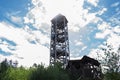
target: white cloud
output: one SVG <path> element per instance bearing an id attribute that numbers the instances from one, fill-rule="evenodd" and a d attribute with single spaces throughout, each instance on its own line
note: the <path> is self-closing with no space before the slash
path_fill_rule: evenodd
<path id="1" fill-rule="evenodd" d="M 27 41 L 27 38 L 31 36 L 32 34 L 29 33 L 23 30 L 24 29 L 15 28 L 8 24 L 4 22 L 1 22 L 0 25 L 0 37 L 4 37 L 16 43 L 17 44 L 16 49 L 17 50 L 13 51 L 7 50 L 9 49 L 5 46 L 7 45 L 0 45 L 1 48 L 5 51 L 7 51 L 13 53 L 13 55 L 9 56 L 6 57 L 9 59 L 14 59 L 18 60 L 19 64 L 20 65 L 27 66 L 27 67 L 32 65 L 34 63 L 40 63 L 42 62 L 46 64 L 47 66 L 49 63 L 49 49 L 44 46 L 43 46 L 37 42 L 37 44 L 32 44 Z M 47 37 L 42 34 L 43 33 L 36 32 L 39 33 L 39 39 L 40 39 L 42 44 L 47 43 L 49 43 L 47 39 L 48 39 Z M 37 33 L 36 35 L 34 31 L 33 34 L 34 32 L 33 37 L 35 36 L 38 36 Z M 18 57 L 23 57 L 23 59 L 19 59 Z"/>
<path id="2" fill-rule="evenodd" d="M 0 54 L 0 61 L 1 63 L 4 59 L 4 56 Z"/>
<path id="3" fill-rule="evenodd" d="M 0 46 L 0 50 L 8 52 L 12 52 L 12 51 L 8 49 L 8 45 L 3 45 L 5 44 L 1 45 Z"/>
<path id="4" fill-rule="evenodd" d="M 33 32 L 37 39 L 41 41 L 40 42 L 41 44 L 45 44 L 50 42 L 50 38 L 46 35 L 45 35 L 38 31 L 35 31 Z"/>
<path id="5" fill-rule="evenodd" d="M 119 5 L 120 3 L 120 2 L 116 2 L 115 4 L 114 2 L 111 6 L 111 7 L 115 7 Z"/>
<path id="6" fill-rule="evenodd" d="M 119 16 L 118 16 L 120 14 L 120 12 L 118 12 L 109 19 L 110 20 L 110 22 L 106 22 L 102 20 L 102 23 L 101 23 L 97 25 L 97 27 L 100 32 L 97 32 L 95 36 L 96 38 L 101 38 L 101 39 L 108 39 L 112 37 L 111 35 L 116 34 L 119 35 L 120 34 L 120 27 L 119 26 L 120 21 L 119 21 Z M 113 41 L 110 42 L 115 43 Z M 114 40 L 115 38 L 112 38 Z M 115 26 L 113 27 L 113 25 Z M 108 36 L 108 35 L 110 35 Z M 116 24 L 117 24 L 117 25 Z M 116 25 L 116 26 L 115 25 Z M 106 38 L 107 37 L 107 38 Z"/>
<path id="7" fill-rule="evenodd" d="M 96 14 L 98 14 L 98 12 L 94 13 L 89 13 L 87 9 L 83 9 L 84 1 L 85 0 L 79 0 L 81 1 L 77 0 L 43 0 L 45 1 L 39 0 L 32 0 L 32 2 L 34 6 L 29 12 L 28 12 L 26 17 L 24 17 L 25 23 L 33 23 L 33 26 L 38 29 L 43 29 L 45 31 L 43 28 L 45 26 L 40 25 L 43 23 L 47 23 L 50 26 L 51 26 L 51 22 L 50 22 L 53 17 L 60 13 L 64 15 L 68 20 L 68 28 L 70 32 L 74 32 L 78 33 L 80 30 L 80 29 L 84 27 L 91 22 L 97 22 L 98 18 L 97 16 L 96 18 Z M 89 0 L 87 1 L 96 6 L 98 5 L 96 4 L 100 1 L 98 0 Z M 100 14 L 104 13 L 106 11 L 105 7 L 104 9 L 101 10 L 103 11 L 99 11 Z M 48 28 L 49 30 L 47 32 L 51 33 L 50 32 L 50 28 L 49 26 Z M 38 5 L 40 4 L 41 6 Z M 45 9 L 45 13 L 44 11 Z M 76 25 L 77 23 L 77 27 Z"/>
<path id="8" fill-rule="evenodd" d="M 96 33 L 95 38 L 101 39 L 105 39 L 111 32 L 111 30 L 103 30 L 105 31 Z"/>
<path id="9" fill-rule="evenodd" d="M 103 57 L 105 57 L 105 55 L 103 51 L 99 49 L 95 48 L 97 49 L 91 49 L 90 54 L 89 52 L 88 56 L 97 60 L 103 60 Z"/>
<path id="10" fill-rule="evenodd" d="M 37 28 L 41 27 L 41 23 L 46 23 L 50 25 L 51 25 L 51 22 L 50 22 L 53 17 L 60 13 L 64 15 L 69 21 L 68 26 L 71 28 L 69 29 L 74 31 L 75 33 L 75 31 L 78 32 L 80 28 L 85 26 L 87 24 L 92 20 L 96 18 L 96 16 L 94 16 L 98 13 L 88 13 L 88 10 L 87 9 L 83 9 L 84 1 L 84 0 L 77 1 L 73 0 L 50 0 L 52 1 L 46 0 L 43 1 L 39 0 L 33 0 L 34 8 L 33 8 L 28 12 L 27 17 L 25 21 L 26 22 L 28 22 L 35 21 L 35 22 L 33 26 L 35 26 Z M 38 3 L 42 3 L 42 6 L 38 6 Z M 76 24 L 81 25 L 76 27 L 75 26 Z M 43 10 L 45 10 L 45 14 L 44 12 Z M 34 20 L 31 20 L 32 19 Z"/>
<path id="11" fill-rule="evenodd" d="M 80 29 L 79 26 L 76 26 L 72 27 L 74 26 L 69 26 L 69 30 L 73 32 L 79 32 Z"/>
<path id="12" fill-rule="evenodd" d="M 111 17 L 110 18 L 111 24 L 116 25 L 120 25 L 120 18 L 119 14 L 120 16 L 120 11 L 117 11 L 119 12 L 115 12 L 117 13 L 115 14 Z"/>
<path id="13" fill-rule="evenodd" d="M 98 49 L 92 49 L 90 53 L 87 55 L 92 58 L 97 58 L 98 57 L 97 50 Z"/>
<path id="14" fill-rule="evenodd" d="M 119 34 L 120 34 L 120 26 L 115 26 L 117 27 L 113 28 L 113 31 Z"/>
<path id="15" fill-rule="evenodd" d="M 100 15 L 101 15 L 108 10 L 106 9 L 108 8 L 104 8 L 97 13 Z"/>
<path id="16" fill-rule="evenodd" d="M 49 64 L 49 49 L 41 45 L 37 44 L 38 45 L 30 44 L 23 44 L 25 45 L 18 46 L 18 50 L 15 52 L 19 54 L 17 55 L 24 58 L 24 59 L 19 60 L 19 64 L 20 63 L 25 66 L 30 66 L 34 64 L 32 63 L 37 63 L 38 64 L 39 63 L 40 65 L 41 62 L 47 65 Z"/>
<path id="17" fill-rule="evenodd" d="M 74 42 L 76 46 L 80 46 L 84 44 L 80 41 L 76 40 Z"/>
<path id="18" fill-rule="evenodd" d="M 32 0 L 32 4 L 34 5 L 38 5 L 41 6 L 42 4 L 41 0 Z"/>
<path id="19" fill-rule="evenodd" d="M 87 1 L 96 7 L 98 4 L 99 0 L 87 0 Z"/>
<path id="20" fill-rule="evenodd" d="M 24 23 L 27 23 L 25 24 L 30 23 L 34 23 L 34 20 L 33 19 L 29 19 L 26 17 L 24 17 Z"/>
<path id="21" fill-rule="evenodd" d="M 95 36 L 95 38 L 104 39 L 109 35 L 112 33 L 111 27 L 108 23 L 104 22 L 102 22 L 102 23 L 97 25 L 99 31 L 100 29 L 100 32 L 97 32 Z"/>
<path id="22" fill-rule="evenodd" d="M 8 24 L 4 22 L 3 22 L 1 23 L 0 24 L 0 36 L 3 37 L 8 38 L 6 39 L 11 40 L 15 42 L 17 43 L 15 44 L 23 44 L 28 42 L 25 40 L 24 39 L 25 34 L 26 35 L 30 35 L 26 32 L 25 32 L 21 29 L 19 29 L 15 28 Z"/>
<path id="23" fill-rule="evenodd" d="M 108 38 L 106 41 L 107 43 L 112 45 L 114 49 L 118 49 L 119 45 L 120 47 L 120 43 L 119 40 L 120 42 L 120 38 L 119 34 L 117 34 L 113 32 Z"/>
<path id="24" fill-rule="evenodd" d="M 97 23 L 101 21 L 102 23 L 102 19 L 100 17 L 96 17 L 90 22 L 97 24 L 99 24 Z"/>
<path id="25" fill-rule="evenodd" d="M 79 60 L 83 58 L 81 57 L 74 57 L 70 58 L 70 60 Z"/>
<path id="26" fill-rule="evenodd" d="M 16 23 L 21 23 L 22 22 L 22 18 L 20 17 L 15 16 L 11 16 L 11 21 L 12 21 Z"/>
<path id="27" fill-rule="evenodd" d="M 84 46 L 81 50 L 82 51 L 86 49 L 87 47 L 88 46 Z"/>
<path id="28" fill-rule="evenodd" d="M 97 53 L 102 56 L 101 58 L 99 56 L 99 59 L 102 59 L 102 57 L 104 57 L 105 56 L 103 51 L 99 49 L 102 48 L 106 48 L 106 44 L 105 46 L 106 42 L 107 44 L 112 46 L 113 50 L 111 51 L 117 52 L 117 51 L 120 46 L 120 41 L 119 43 L 120 39 L 120 35 L 119 37 L 120 33 L 120 27 L 118 25 L 113 27 L 109 24 L 106 23 L 106 22 L 102 22 L 104 23 L 98 25 L 98 29 L 102 32 L 97 32 L 96 34 L 96 38 L 104 39 L 106 40 L 102 43 L 104 44 L 98 45 L 98 50 L 97 48 L 90 50 L 92 51 L 88 54 L 92 57 L 93 56 L 94 57 L 98 57 Z"/>
<path id="29" fill-rule="evenodd" d="M 103 44 L 98 45 L 98 47 L 94 49 L 91 49 L 90 53 L 89 54 L 90 57 L 97 58 L 100 60 L 102 60 L 102 57 L 105 57 L 104 51 L 100 49 L 103 48 L 104 48 L 108 50 L 106 45 L 105 45 L 107 42 L 107 45 L 111 45 L 111 46 L 113 49 L 111 52 L 113 51 L 117 53 L 119 46 L 120 48 L 120 44 L 119 40 L 120 42 L 120 38 L 119 34 L 115 33 L 113 32 L 115 31 L 111 32 L 110 36 L 108 36 L 108 38 L 106 40 Z M 99 56 L 100 56 L 100 57 L 99 58 Z"/>
<path id="30" fill-rule="evenodd" d="M 102 23 L 97 25 L 98 29 L 102 31 L 103 31 L 110 28 L 110 25 L 108 23 L 104 22 L 102 22 Z"/>

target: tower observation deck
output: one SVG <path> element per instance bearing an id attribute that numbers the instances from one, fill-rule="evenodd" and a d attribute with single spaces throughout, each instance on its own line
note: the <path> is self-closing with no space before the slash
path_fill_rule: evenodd
<path id="1" fill-rule="evenodd" d="M 59 62 L 60 62 L 65 68 L 68 63 L 69 57 L 70 59 L 69 50 L 69 42 L 68 33 L 68 29 L 67 25 L 68 21 L 67 21 L 66 17 L 60 14 L 56 16 L 51 20 L 52 25 L 51 26 L 51 35 L 50 50 L 50 65 L 54 65 L 54 63 Z"/>

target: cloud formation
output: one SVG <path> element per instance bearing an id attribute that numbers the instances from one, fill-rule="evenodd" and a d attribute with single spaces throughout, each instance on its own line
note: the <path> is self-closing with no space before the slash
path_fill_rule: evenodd
<path id="1" fill-rule="evenodd" d="M 7 56 L 8 59 L 12 59 L 13 57 L 13 61 L 15 59 L 19 61 L 19 65 L 23 65 L 29 67 L 27 66 L 32 66 L 33 63 L 40 63 L 42 62 L 46 64 L 47 66 L 49 62 L 49 49 L 46 47 L 42 45 L 41 44 L 45 44 L 47 39 L 46 38 L 48 37 L 46 37 L 39 32 L 33 32 L 33 34 L 30 33 L 25 31 L 24 29 L 15 28 L 11 26 L 11 25 L 4 22 L 1 22 L 0 25 L 1 27 L 0 28 L 1 32 L 0 30 L 0 36 L 8 39 L 16 43 L 16 46 L 13 46 L 13 49 L 16 48 L 14 49 L 16 50 L 12 50 L 8 48 L 9 44 L 6 43 L 1 41 L 3 44 L 1 45 L 0 46 L 3 51 L 6 51 L 12 53 L 12 55 Z M 36 44 L 33 44 L 29 43 L 28 39 L 33 39 L 37 38 L 40 39 L 40 44 L 39 42 L 39 41 L 36 41 Z M 12 46 L 9 47 L 12 48 Z"/>
<path id="2" fill-rule="evenodd" d="M 34 63 L 40 63 L 42 62 L 48 65 L 49 63 L 49 57 L 50 53 L 49 53 L 51 26 L 51 19 L 55 16 L 60 13 L 64 15 L 68 20 L 68 29 L 70 45 L 70 52 L 71 58 L 79 58 L 84 55 L 88 55 L 89 53 L 89 56 L 96 57 L 95 53 L 98 47 L 105 42 L 108 42 L 116 46 L 116 43 L 119 43 L 120 25 L 120 18 L 118 15 L 120 14 L 119 9 L 115 10 L 118 11 L 113 15 L 109 17 L 105 14 L 109 11 L 109 8 L 100 3 L 100 0 L 31 0 L 31 3 L 29 3 L 29 8 L 27 5 L 28 10 L 24 17 L 17 14 L 8 14 L 9 21 L 1 21 L 0 24 L 0 47 L 1 51 L 11 53 L 12 55 L 7 56 L 2 56 L 4 55 L 0 54 L 1 60 L 3 57 L 7 57 L 9 59 L 19 60 L 18 61 L 20 65 L 22 65 L 26 66 L 30 66 Z M 111 7 L 116 7 L 120 4 L 117 2 L 113 4 L 112 3 Z M 13 25 L 13 22 L 18 24 L 22 27 L 17 28 L 19 27 L 17 25 Z M 5 41 L 5 39 L 3 42 L 2 38 L 3 38 L 10 41 Z M 11 45 L 15 43 L 17 45 Z M 11 41 L 12 43 L 8 42 Z"/>

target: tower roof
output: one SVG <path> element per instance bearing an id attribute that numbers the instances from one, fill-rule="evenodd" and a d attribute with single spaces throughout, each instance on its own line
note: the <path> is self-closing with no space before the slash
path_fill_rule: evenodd
<path id="1" fill-rule="evenodd" d="M 67 24 L 68 22 L 65 16 L 61 14 L 58 14 L 58 15 L 54 17 L 51 21 L 53 24 L 57 24 L 55 23 L 60 24 L 58 23 L 63 23 Z"/>

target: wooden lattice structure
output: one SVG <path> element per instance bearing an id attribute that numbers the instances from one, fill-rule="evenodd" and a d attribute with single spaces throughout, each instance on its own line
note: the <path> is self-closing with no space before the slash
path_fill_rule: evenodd
<path id="1" fill-rule="evenodd" d="M 78 79 L 79 80 L 102 80 L 102 73 L 100 65 L 100 63 L 96 60 L 92 58 L 85 56 L 80 60 L 70 60 L 68 63 L 68 65 L 66 69 L 70 71 L 70 73 L 74 76 L 72 77 L 77 77 Z"/>
<path id="2" fill-rule="evenodd" d="M 51 23 L 51 35 L 50 50 L 50 65 L 53 65 L 57 62 L 61 63 L 64 68 L 65 68 L 68 63 L 69 57 L 70 59 L 69 52 L 69 43 L 68 32 L 68 28 L 67 24 L 68 22 L 65 16 L 64 16 L 60 14 L 58 14 L 58 15 L 54 17 L 51 21 L 52 25 Z"/>

